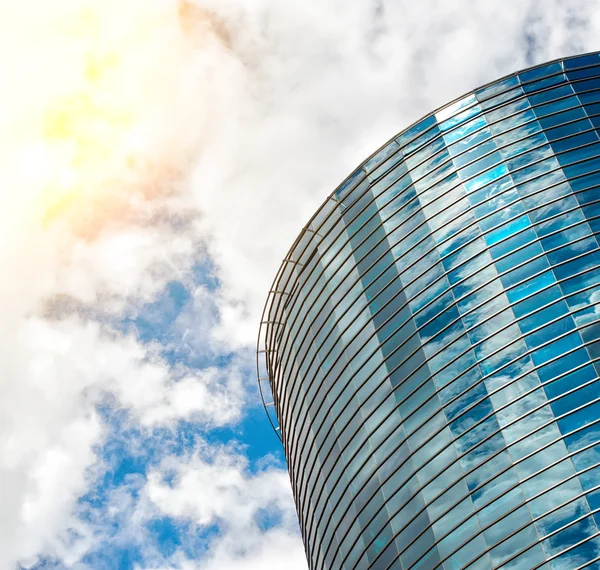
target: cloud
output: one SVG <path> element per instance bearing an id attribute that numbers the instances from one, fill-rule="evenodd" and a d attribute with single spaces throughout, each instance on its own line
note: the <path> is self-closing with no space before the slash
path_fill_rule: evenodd
<path id="1" fill-rule="evenodd" d="M 306 568 L 306 560 L 298 535 L 298 525 L 294 505 L 289 492 L 289 478 L 285 471 L 270 467 L 253 474 L 248 471 L 248 460 L 234 450 L 225 448 L 200 448 L 198 452 L 185 458 L 166 459 L 158 469 L 149 475 L 145 492 L 149 500 L 161 513 L 179 520 L 188 519 L 195 525 L 206 527 L 218 523 L 221 532 L 211 542 L 204 559 L 192 560 L 177 555 L 167 567 L 172 570 L 225 570 L 230 568 L 252 570 L 275 564 L 294 570 Z M 164 482 L 167 474 L 170 482 Z"/>
<path id="2" fill-rule="evenodd" d="M 116 567 L 120 550 L 125 549 L 129 552 L 130 566 L 140 570 L 198 570 L 257 569 L 266 564 L 283 564 L 291 570 L 306 568 L 306 560 L 299 534 L 296 512 L 289 490 L 289 475 L 271 460 L 264 460 L 261 467 L 252 469 L 243 449 L 230 445 L 214 445 L 200 439 L 182 454 L 171 455 L 165 446 L 163 459 L 144 476 L 130 476 L 126 484 L 111 490 L 103 504 L 85 512 L 85 522 L 80 522 L 53 552 L 58 562 L 70 561 L 79 570 Z M 156 529 L 170 538 L 157 540 Z"/>
<path id="3" fill-rule="evenodd" d="M 63 536 L 83 527 L 76 514 L 77 499 L 95 485 L 104 468 L 96 452 L 108 431 L 96 408 L 109 395 L 146 429 L 185 420 L 219 426 L 240 417 L 240 379 L 235 370 L 195 370 L 165 362 L 156 346 L 140 343 L 132 333 L 120 334 L 114 326 L 130 305 L 142 305 L 157 295 L 168 282 L 188 273 L 197 253 L 192 206 L 180 203 L 186 168 L 199 147 L 203 131 L 193 99 L 202 79 L 191 74 L 193 46 L 183 33 L 178 9 L 171 1 L 83 2 L 64 0 L 52 4 L 0 2 L 0 59 L 5 87 L 0 95 L 0 233 L 0 261 L 4 277 L 0 283 L 1 334 L 0 484 L 0 568 L 12 570 L 19 561 L 30 566 L 45 553 L 73 561 L 89 548 L 79 541 L 77 549 Z"/>
<path id="4" fill-rule="evenodd" d="M 73 525 L 71 514 L 78 496 L 83 495 L 103 469 L 94 450 L 103 442 L 104 429 L 96 408 L 109 395 L 116 400 L 114 405 L 127 410 L 132 420 L 147 430 L 185 420 L 207 427 L 221 426 L 236 421 L 241 413 L 243 392 L 241 377 L 233 365 L 225 369 L 207 368 L 198 371 L 172 367 L 152 350 L 132 337 L 103 331 L 100 325 L 72 318 L 54 322 L 31 318 L 16 331 L 16 343 L 11 354 L 3 357 L 4 371 L 13 382 L 4 384 L 0 412 L 1 421 L 0 462 L 3 483 L 0 493 L 2 500 L 0 567 L 9 569 L 11 561 L 35 557 L 36 552 L 48 548 L 62 529 Z"/>
<path id="5" fill-rule="evenodd" d="M 217 334 L 237 347 L 253 341 L 267 289 L 287 249 L 316 208 L 357 164 L 392 136 L 424 114 L 483 83 L 535 63 L 594 49 L 600 24 L 597 0 L 581 0 L 567 3 L 555 0 L 542 4 L 532 1 L 485 2 L 428 0 L 419 3 L 362 1 L 353 3 L 308 1 L 297 5 L 266 0 L 252 2 L 201 0 L 196 4 L 213 13 L 228 32 L 227 52 L 213 51 L 215 59 L 222 56 L 207 93 L 229 81 L 216 105 L 207 104 L 218 114 L 219 127 L 195 163 L 190 197 L 203 213 L 200 227 L 221 281 L 220 297 L 221 327 Z"/>
<path id="6" fill-rule="evenodd" d="M 245 383 L 262 304 L 279 263 L 301 227 L 331 190 L 366 156 L 421 115 L 480 84 L 530 64 L 596 48 L 600 22 L 599 0 L 508 0 L 491 2 L 426 0 L 419 2 L 311 0 L 296 4 L 277 0 L 171 0 L 15 2 L 0 1 L 0 65 L 4 75 L 0 98 L 0 242 L 1 376 L 0 427 L 0 570 L 13 570 L 18 563 L 32 567 L 46 555 L 65 565 L 77 565 L 106 539 L 99 526 L 82 519 L 77 499 L 96 488 L 107 468 L 98 452 L 112 431 L 97 409 L 109 398 L 142 431 L 171 428 L 184 420 L 206 432 L 239 422 L 253 394 Z M 163 513 L 201 527 L 213 521 L 223 530 L 203 561 L 180 553 L 157 562 L 173 568 L 254 568 L 267 563 L 304 564 L 286 475 L 271 468 L 253 474 L 238 450 L 221 447 L 167 460 L 152 473 L 111 492 L 114 509 L 127 511 L 135 521 Z M 169 337 L 142 338 L 130 315 L 140 316 L 173 280 L 182 283 L 191 296 L 179 315 L 169 321 Z M 208 261 L 217 283 L 210 287 L 194 278 L 194 268 Z M 172 488 L 160 478 L 169 461 L 179 478 Z M 277 524 L 260 526 L 264 507 L 275 512 Z M 152 321 L 154 331 L 166 325 L 159 312 Z M 182 357 L 176 364 L 164 354 Z"/>

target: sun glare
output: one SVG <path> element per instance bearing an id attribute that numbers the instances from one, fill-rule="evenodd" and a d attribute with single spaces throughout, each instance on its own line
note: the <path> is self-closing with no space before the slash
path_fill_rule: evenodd
<path id="1" fill-rule="evenodd" d="M 43 3 L 31 1 L 20 3 L 0 0 L 0 67 L 6 87 L 0 95 L 0 173 L 3 179 L 2 202 L 15 210 L 25 210 L 40 220 L 48 221 L 77 209 L 78 205 L 89 199 L 95 201 L 104 193 L 125 192 L 140 182 L 140 172 L 135 171 L 136 165 L 156 160 L 151 148 L 165 118 L 172 78 L 181 50 L 181 33 L 177 3 L 171 0 L 93 1 L 71 0 Z"/>

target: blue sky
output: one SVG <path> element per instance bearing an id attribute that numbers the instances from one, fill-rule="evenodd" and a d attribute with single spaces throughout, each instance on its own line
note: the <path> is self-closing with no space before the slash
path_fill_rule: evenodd
<path id="1" fill-rule="evenodd" d="M 0 259 L 5 277 L 0 281 L 2 389 L 0 404 L 0 569 L 253 570 L 268 568 L 306 569 L 283 451 L 262 409 L 256 385 L 254 351 L 263 303 L 281 260 L 305 221 L 344 177 L 387 139 L 429 111 L 479 85 L 532 64 L 599 48 L 600 0 L 378 1 L 308 0 L 294 3 L 283 0 L 26 0 L 0 3 L 0 64 L 4 79 L 0 102 L 0 200 Z"/>
<path id="2" fill-rule="evenodd" d="M 199 441 L 208 446 L 229 445 L 245 458 L 244 470 L 250 476 L 258 476 L 267 468 L 285 469 L 283 450 L 267 419 L 253 386 L 254 379 L 250 368 L 244 380 L 252 397 L 245 405 L 243 415 L 234 423 L 216 427 L 193 421 L 178 421 L 168 426 L 150 430 L 139 429 L 126 410 L 109 397 L 96 407 L 108 432 L 96 453 L 104 468 L 97 475 L 88 492 L 78 498 L 79 517 L 100 525 L 107 534 L 98 546 L 84 555 L 80 563 L 95 568 L 114 568 L 125 569 L 144 565 L 158 557 L 167 560 L 177 553 L 190 560 L 197 559 L 209 553 L 211 543 L 218 539 L 221 530 L 218 519 L 206 525 L 196 525 L 193 520 L 178 517 L 154 515 L 144 520 L 141 540 L 122 539 L 121 534 L 128 534 L 130 522 L 124 513 L 108 514 L 112 495 L 124 491 L 138 501 L 140 489 L 150 472 L 159 468 L 164 457 L 182 459 L 196 450 Z M 230 351 L 201 356 L 181 342 L 181 335 L 176 325 L 177 318 L 189 308 L 193 290 L 200 287 L 214 293 L 220 288 L 214 267 L 206 258 L 191 269 L 188 282 L 169 281 L 152 301 L 139 307 L 112 327 L 134 334 L 140 342 L 147 344 L 158 343 L 162 349 L 160 354 L 170 365 L 201 369 L 214 366 L 226 369 L 236 356 Z M 263 532 L 281 523 L 281 513 L 265 505 L 265 510 L 257 509 L 255 514 L 256 524 Z M 168 469 L 161 472 L 162 479 L 171 487 L 176 485 L 176 472 Z M 44 559 L 32 567 L 40 570 L 53 563 L 60 565 L 60 560 Z"/>

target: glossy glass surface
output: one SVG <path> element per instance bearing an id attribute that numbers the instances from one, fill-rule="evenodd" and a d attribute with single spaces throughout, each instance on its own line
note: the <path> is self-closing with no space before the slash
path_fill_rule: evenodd
<path id="1" fill-rule="evenodd" d="M 291 247 L 271 290 L 260 333 L 261 382 L 268 382 L 288 464 L 310 568 L 315 570 L 414 569 L 600 569 L 600 115 L 600 55 L 588 54 L 523 71 L 470 93 L 402 132 L 361 165 L 326 201 Z"/>

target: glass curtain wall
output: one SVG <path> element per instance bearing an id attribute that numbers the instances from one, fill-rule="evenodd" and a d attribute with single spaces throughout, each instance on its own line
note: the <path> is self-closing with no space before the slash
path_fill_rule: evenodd
<path id="1" fill-rule="evenodd" d="M 315 570 L 414 569 L 600 569 L 600 209 L 600 55 L 589 54 L 522 71 L 475 91 L 431 114 L 394 138 L 366 161 L 328 198 L 292 246 L 272 287 L 263 318 L 259 351 L 273 400 L 274 420 L 283 442 L 310 568 Z"/>

